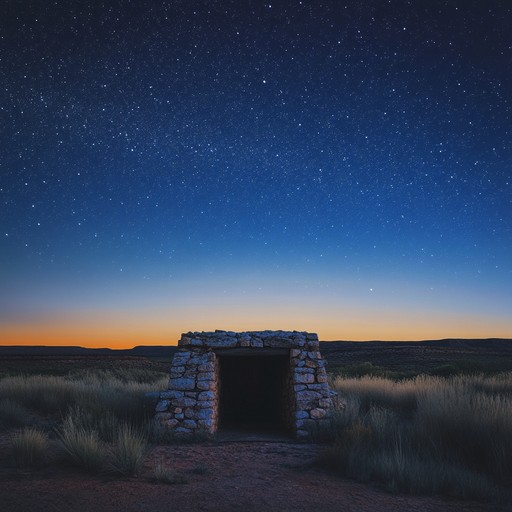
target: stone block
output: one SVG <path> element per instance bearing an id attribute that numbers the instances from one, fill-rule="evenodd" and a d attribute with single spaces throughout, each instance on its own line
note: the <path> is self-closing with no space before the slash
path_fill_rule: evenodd
<path id="1" fill-rule="evenodd" d="M 201 390 L 202 391 L 211 390 L 214 386 L 214 382 L 205 380 L 206 381 L 198 381 L 197 384 L 197 389 Z"/>
<path id="2" fill-rule="evenodd" d="M 297 383 L 302 384 L 306 384 L 313 383 L 315 379 L 313 374 L 308 373 L 304 374 L 299 373 L 295 373 L 294 376 L 294 381 Z"/>
<path id="3" fill-rule="evenodd" d="M 325 408 L 327 409 L 331 407 L 332 407 L 332 399 L 328 398 L 321 398 L 318 403 L 321 408 Z"/>
<path id="4" fill-rule="evenodd" d="M 316 407 L 320 398 L 322 398 L 322 395 L 315 391 L 305 390 L 296 393 L 296 397 L 298 409 L 310 409 Z"/>
<path id="5" fill-rule="evenodd" d="M 302 419 L 309 418 L 309 413 L 306 411 L 302 410 L 298 410 L 295 414 L 295 418 L 298 420 Z"/>
<path id="6" fill-rule="evenodd" d="M 192 407 L 196 405 L 198 401 L 193 398 L 183 397 L 182 398 L 178 398 L 173 400 L 172 402 L 173 406 L 178 407 Z"/>
<path id="7" fill-rule="evenodd" d="M 195 412 L 195 418 L 199 420 L 205 420 L 212 419 L 213 415 L 213 411 L 210 407 L 206 409 L 200 409 L 196 411 Z"/>
<path id="8" fill-rule="evenodd" d="M 169 400 L 160 400 L 157 404 L 155 408 L 156 412 L 164 412 L 168 410 L 170 404 Z"/>
<path id="9" fill-rule="evenodd" d="M 295 369 L 295 373 L 302 374 L 308 373 L 312 374 L 315 373 L 315 370 L 311 368 L 307 368 L 303 367 L 305 368 L 297 368 Z"/>
<path id="10" fill-rule="evenodd" d="M 160 393 L 160 398 L 163 399 L 167 399 L 180 398 L 184 396 L 184 392 L 183 391 L 169 390 Z"/>
<path id="11" fill-rule="evenodd" d="M 214 421 L 211 419 L 207 419 L 203 420 L 198 420 L 197 422 L 199 427 L 209 431 L 214 425 Z"/>
<path id="12" fill-rule="evenodd" d="M 169 387 L 172 389 L 177 390 L 191 390 L 195 388 L 195 379 L 191 378 L 178 378 L 176 379 L 170 379 Z"/>
<path id="13" fill-rule="evenodd" d="M 215 398 L 215 393 L 214 393 L 211 391 L 204 391 L 200 393 L 199 392 L 198 399 L 199 401 L 214 400 Z"/>
<path id="14" fill-rule="evenodd" d="M 310 411 L 310 415 L 312 419 L 320 419 L 326 416 L 326 410 L 321 408 L 315 408 Z"/>
<path id="15" fill-rule="evenodd" d="M 185 428 L 192 429 L 196 429 L 197 427 L 197 422 L 194 420 L 184 420 L 183 423 L 183 427 Z"/>
<path id="16" fill-rule="evenodd" d="M 166 428 L 172 429 L 179 425 L 179 421 L 176 419 L 170 419 L 166 421 L 165 422 L 164 424 Z"/>
<path id="17" fill-rule="evenodd" d="M 178 427 L 176 428 L 175 428 L 174 432 L 178 434 L 185 434 L 189 435 L 193 433 L 194 432 L 190 429 L 189 429 L 182 427 Z"/>
<path id="18" fill-rule="evenodd" d="M 209 380 L 213 380 L 214 378 L 214 373 L 212 372 L 199 372 L 197 375 L 197 380 L 200 381 Z"/>

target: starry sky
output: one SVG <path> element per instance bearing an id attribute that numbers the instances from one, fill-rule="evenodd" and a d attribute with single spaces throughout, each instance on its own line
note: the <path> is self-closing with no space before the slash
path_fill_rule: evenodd
<path id="1" fill-rule="evenodd" d="M 81 1 L 5 0 L 0 23 L 0 343 L 128 347 L 139 344 L 175 344 L 181 332 L 192 330 L 296 329 L 317 332 L 322 340 L 413 340 L 452 337 L 512 337 L 512 3 L 506 0 L 336 0 L 267 2 L 251 0 L 137 0 Z"/>

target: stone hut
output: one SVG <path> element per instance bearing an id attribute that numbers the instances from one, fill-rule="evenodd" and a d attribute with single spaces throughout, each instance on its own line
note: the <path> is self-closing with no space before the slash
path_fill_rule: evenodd
<path id="1" fill-rule="evenodd" d="M 279 432 L 300 438 L 308 438 L 312 430 L 327 424 L 335 393 L 328 388 L 324 359 L 320 355 L 318 337 L 315 333 L 280 331 L 235 332 L 223 331 L 209 332 L 190 332 L 182 335 L 170 371 L 169 389 L 161 393 L 156 407 L 155 426 L 159 431 L 184 436 L 201 433 L 214 436 L 219 429 L 256 430 Z"/>

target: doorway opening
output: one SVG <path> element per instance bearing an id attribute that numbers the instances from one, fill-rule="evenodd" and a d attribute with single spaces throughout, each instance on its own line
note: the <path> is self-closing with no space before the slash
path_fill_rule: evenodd
<path id="1" fill-rule="evenodd" d="M 217 354 L 219 362 L 219 427 L 223 430 L 230 430 L 285 434 L 289 433 L 293 424 L 294 406 L 289 351 L 270 351 L 240 352 L 231 353 L 227 351 Z"/>

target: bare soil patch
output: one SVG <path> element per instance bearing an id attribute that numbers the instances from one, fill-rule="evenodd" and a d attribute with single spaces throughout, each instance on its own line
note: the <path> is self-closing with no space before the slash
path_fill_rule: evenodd
<path id="1" fill-rule="evenodd" d="M 280 442 L 232 442 L 155 446 L 150 450 L 141 473 L 138 477 L 125 479 L 107 475 L 90 475 L 52 463 L 41 469 L 25 471 L 14 468 L 6 453 L 8 441 L 4 436 L 0 443 L 0 497 L 1 509 L 8 512 L 43 511 L 89 512 L 178 510 L 183 512 L 198 511 L 314 511 L 408 511 L 443 512 L 456 511 L 479 512 L 499 509 L 495 506 L 472 502 L 453 501 L 440 498 L 390 494 L 374 486 L 343 479 L 316 468 L 313 462 L 323 448 L 321 445 Z M 155 481 L 153 477 L 154 467 L 158 462 L 186 477 L 186 483 L 168 484 Z"/>

